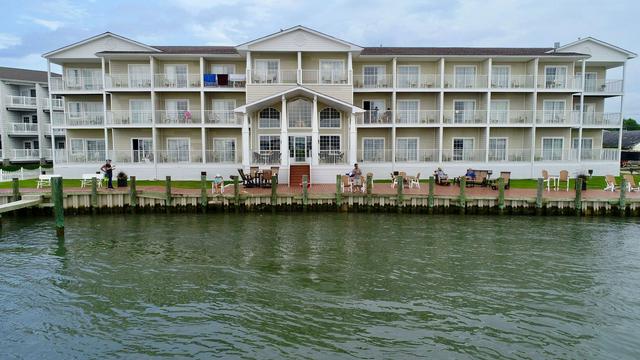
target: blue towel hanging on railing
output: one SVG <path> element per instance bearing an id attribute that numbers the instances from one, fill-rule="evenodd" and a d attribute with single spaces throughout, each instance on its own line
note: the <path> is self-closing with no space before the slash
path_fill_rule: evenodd
<path id="1" fill-rule="evenodd" d="M 216 74 L 204 74 L 203 78 L 204 84 L 204 86 L 216 86 L 217 84 L 217 78 Z"/>

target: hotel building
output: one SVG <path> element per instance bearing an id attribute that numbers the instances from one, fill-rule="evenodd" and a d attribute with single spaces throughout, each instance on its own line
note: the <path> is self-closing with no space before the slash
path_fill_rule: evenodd
<path id="1" fill-rule="evenodd" d="M 602 148 L 602 129 L 621 128 L 625 64 L 636 54 L 593 38 L 585 38 L 566 45 L 547 48 L 362 47 L 299 25 L 237 46 L 150 46 L 108 32 L 44 54 L 49 63 L 62 65 L 63 77 L 49 77 L 50 96 L 64 96 L 64 112 L 54 112 L 51 136 L 59 129 L 66 132 L 64 148 L 53 152 L 55 171 L 69 178 L 96 171 L 105 158 L 111 158 L 121 170 L 141 178 L 197 179 L 202 171 L 227 176 L 254 165 L 280 167 L 280 182 L 287 183 L 294 168 L 310 172 L 312 183 L 334 182 L 336 174 L 345 173 L 356 162 L 377 178 L 387 178 L 394 169 L 428 176 L 440 165 L 451 175 L 462 175 L 467 167 L 511 172 L 514 178 L 539 177 L 542 169 L 553 171 L 567 169 L 574 175 L 592 170 L 594 174 L 619 173 L 619 149 Z"/>

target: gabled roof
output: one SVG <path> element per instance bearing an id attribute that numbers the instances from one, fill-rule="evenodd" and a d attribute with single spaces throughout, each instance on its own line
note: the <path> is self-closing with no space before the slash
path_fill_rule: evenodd
<path id="1" fill-rule="evenodd" d="M 557 51 L 561 51 L 564 49 L 583 43 L 590 41 L 619 52 L 626 55 L 629 59 L 637 57 L 637 54 L 614 45 L 592 37 L 586 37 L 562 46 L 555 50 Z"/>
<path id="2" fill-rule="evenodd" d="M 0 67 L 0 79 L 6 80 L 10 80 L 31 82 L 46 83 L 48 82 L 47 73 L 46 71 L 33 70 L 16 68 L 6 67 Z M 52 77 L 60 76 L 59 74 L 55 73 L 51 73 Z"/>
<path id="3" fill-rule="evenodd" d="M 359 46 L 352 43 L 315 30 L 306 27 L 301 25 L 297 25 L 290 28 L 279 31 L 256 39 L 248 42 L 243 43 L 237 46 L 237 50 L 248 50 L 248 46 L 261 42 L 299 30 L 305 31 L 310 33 L 321 37 L 344 45 L 350 47 L 352 51 L 359 51 L 363 48 Z"/>
<path id="4" fill-rule="evenodd" d="M 147 45 L 125 37 L 110 32 L 106 32 L 80 41 L 57 49 L 41 55 L 45 58 L 51 57 L 51 56 L 61 52 L 87 43 L 93 41 L 106 37 L 113 37 L 118 39 L 132 44 L 138 46 L 145 48 L 152 52 L 158 52 L 159 50 Z"/>
<path id="5" fill-rule="evenodd" d="M 119 54 L 156 54 L 189 55 L 197 54 L 199 55 L 203 54 L 222 55 L 237 55 L 238 53 L 234 46 L 152 46 L 156 51 L 104 51 L 97 53 L 98 55 Z"/>
<path id="6" fill-rule="evenodd" d="M 640 143 L 640 130 L 629 131 L 627 130 L 622 132 L 622 149 L 630 149 L 634 147 Z M 603 147 L 610 148 L 618 148 L 619 131 L 611 131 L 605 130 L 603 133 Z"/>
<path id="7" fill-rule="evenodd" d="M 365 47 L 361 53 L 364 56 L 387 55 L 410 56 L 414 55 L 431 56 L 569 56 L 586 57 L 589 55 L 571 52 L 552 52 L 553 48 L 492 48 L 470 47 Z"/>
<path id="8" fill-rule="evenodd" d="M 364 110 L 347 102 L 327 95 L 306 87 L 298 85 L 298 86 L 292 88 L 270 96 L 260 99 L 248 104 L 238 107 L 233 111 L 240 113 L 245 113 L 254 109 L 258 109 L 273 103 L 283 96 L 298 96 L 305 95 L 310 97 L 317 96 L 317 98 L 328 104 L 344 110 L 349 111 L 352 113 L 357 113 L 364 112 Z"/>

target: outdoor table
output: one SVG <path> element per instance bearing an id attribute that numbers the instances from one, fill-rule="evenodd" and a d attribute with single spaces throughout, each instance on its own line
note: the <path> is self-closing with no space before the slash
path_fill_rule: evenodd
<path id="1" fill-rule="evenodd" d="M 547 188 L 548 191 L 550 191 L 551 187 L 553 187 L 555 191 L 558 191 L 560 176 L 558 175 L 548 175 Z M 554 185 L 552 186 L 551 183 L 553 180 Z"/>

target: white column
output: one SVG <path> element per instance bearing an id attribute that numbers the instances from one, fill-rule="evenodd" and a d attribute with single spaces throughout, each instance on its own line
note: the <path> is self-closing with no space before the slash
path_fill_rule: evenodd
<path id="1" fill-rule="evenodd" d="M 318 112 L 317 97 L 318 96 L 314 95 L 313 103 L 312 124 L 312 165 L 319 165 L 319 133 Z"/>
<path id="2" fill-rule="evenodd" d="M 47 59 L 47 68 L 48 90 L 49 112 L 51 127 L 50 125 L 51 138 L 52 158 L 52 162 L 55 168 L 56 159 L 55 148 L 56 141 L 55 140 L 53 120 L 54 120 L 54 112 L 52 100 L 52 92 L 51 73 L 51 69 L 50 60 Z M 64 115 L 65 109 L 63 109 L 63 117 Z"/>
<path id="3" fill-rule="evenodd" d="M 155 82 L 155 78 L 154 74 L 156 65 L 154 57 L 150 56 L 149 59 L 150 63 L 151 81 L 151 104 L 152 126 L 152 142 L 153 160 L 155 172 L 155 177 L 157 180 L 158 174 L 157 169 L 158 149 L 157 142 L 156 115 L 156 103 Z"/>
<path id="4" fill-rule="evenodd" d="M 288 137 L 288 132 L 287 109 L 287 101 L 285 97 L 286 96 L 282 96 L 281 117 L 281 139 L 280 143 L 281 161 L 281 166 L 284 167 L 288 165 L 289 154 Z"/>
<path id="5" fill-rule="evenodd" d="M 102 90 L 103 100 L 103 118 L 106 123 L 107 115 L 107 104 L 106 83 L 106 79 L 105 60 L 103 56 L 101 59 L 102 76 L 103 92 Z M 105 122 L 104 126 L 103 124 L 104 129 L 105 151 L 105 156 L 107 159 L 110 158 L 109 144 L 108 133 L 108 129 Z"/>
<path id="6" fill-rule="evenodd" d="M 487 59 L 487 86 L 488 90 L 487 95 L 486 124 L 487 122 L 485 133 L 485 162 L 489 162 L 489 149 L 490 129 L 491 131 L 490 125 L 491 103 L 492 94 L 491 91 L 492 67 L 492 58 Z"/>
<path id="7" fill-rule="evenodd" d="M 347 62 L 348 70 L 348 84 L 351 85 L 353 84 L 353 66 L 352 53 L 350 52 L 348 52 L 348 64 Z"/>
<path id="8" fill-rule="evenodd" d="M 584 115 L 584 100 L 585 82 L 586 60 L 582 58 L 581 65 L 581 78 L 580 97 L 580 101 L 579 112 L 580 110 L 579 119 L 578 142 L 577 160 L 580 164 L 582 161 L 581 157 L 582 151 L 582 138 Z M 570 136 L 569 142 L 571 146 L 573 139 Z"/>
<path id="9" fill-rule="evenodd" d="M 252 75 L 251 56 L 251 52 L 249 51 L 247 51 L 246 56 L 246 83 L 249 84 L 251 83 L 252 79 Z"/>
<path id="10" fill-rule="evenodd" d="M 621 156 L 622 143 L 623 121 L 623 109 L 624 97 L 626 86 L 626 71 L 627 69 L 626 64 L 627 60 L 623 63 L 622 76 L 622 94 L 620 98 L 620 126 L 619 130 L 618 149 L 618 161 L 620 160 Z"/>
<path id="11" fill-rule="evenodd" d="M 394 92 L 397 86 L 397 59 L 395 56 L 392 60 L 392 86 L 394 90 Z"/>
<path id="12" fill-rule="evenodd" d="M 348 151 L 349 164 L 351 165 L 357 162 L 357 133 L 356 122 L 355 117 L 353 113 L 351 113 L 349 119 L 349 153 Z"/>
<path id="13" fill-rule="evenodd" d="M 444 91 L 440 91 L 439 102 L 439 123 L 440 125 L 438 129 L 438 161 L 440 165 L 442 165 L 443 157 L 443 131 L 444 107 Z M 445 59 L 441 58 L 439 62 L 439 68 L 440 88 L 444 88 Z"/>
<path id="14" fill-rule="evenodd" d="M 243 115 L 242 132 L 242 164 L 244 168 L 249 167 L 251 162 L 250 143 L 250 137 L 249 126 L 248 113 L 245 112 Z"/>
<path id="15" fill-rule="evenodd" d="M 534 77 L 533 108 L 533 113 L 531 137 L 530 163 L 531 165 L 531 177 L 536 178 L 541 174 L 534 174 L 534 168 L 536 149 L 536 138 L 537 122 L 538 92 L 537 88 L 538 86 L 538 76 L 539 58 L 534 58 Z"/>
<path id="16" fill-rule="evenodd" d="M 206 140 L 206 128 L 204 127 L 205 121 L 205 102 L 204 85 L 203 76 L 205 68 L 204 63 L 204 58 L 200 56 L 200 111 L 202 127 L 201 130 L 201 147 L 202 163 L 205 164 L 206 162 L 206 147 L 207 149 Z"/>
<path id="17" fill-rule="evenodd" d="M 391 130 L 392 134 L 391 139 L 391 161 L 395 170 L 396 154 L 396 128 L 395 119 L 396 107 L 397 95 L 395 89 L 395 70 L 394 70 L 393 81 L 394 81 L 394 85 L 392 93 L 391 106 L 392 125 Z M 394 59 L 394 69 L 395 69 L 395 57 Z M 383 110 L 386 112 L 386 109 Z"/>
<path id="18" fill-rule="evenodd" d="M 297 83 L 300 84 L 302 83 L 302 53 L 303 52 L 299 51 L 297 53 Z M 319 82 L 319 77 L 318 79 Z M 318 75 L 319 76 L 319 72 Z"/>

